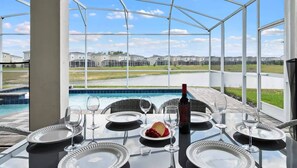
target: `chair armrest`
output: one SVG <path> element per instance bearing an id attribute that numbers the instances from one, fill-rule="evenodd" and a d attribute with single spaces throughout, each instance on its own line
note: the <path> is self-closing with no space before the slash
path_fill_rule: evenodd
<path id="1" fill-rule="evenodd" d="M 297 124 L 297 119 L 293 119 L 295 120 L 292 120 L 288 122 L 286 122 L 277 126 L 276 127 L 280 129 L 281 129 L 292 126 L 296 126 Z"/>
<path id="2" fill-rule="evenodd" d="M 0 131 L 4 131 L 14 133 L 21 135 L 25 135 L 26 136 L 30 134 L 31 132 L 30 131 L 26 131 L 21 129 L 15 128 L 13 127 L 0 125 Z"/>

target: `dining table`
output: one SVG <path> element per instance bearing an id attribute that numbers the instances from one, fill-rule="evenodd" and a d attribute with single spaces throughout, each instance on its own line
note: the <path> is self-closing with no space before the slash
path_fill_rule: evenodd
<path id="1" fill-rule="evenodd" d="M 174 145 L 179 145 L 179 150 L 172 153 L 164 150 L 164 146 L 170 143 L 169 139 L 157 141 L 147 139 L 139 135 L 144 128 L 139 126 L 142 124 L 143 117 L 136 121 L 127 123 L 116 123 L 106 119 L 111 114 L 95 114 L 95 122 L 101 126 L 93 131 L 88 129 L 83 129 L 82 133 L 74 138 L 75 143 L 80 143 L 82 147 L 88 146 L 93 136 L 94 136 L 96 143 L 115 143 L 124 146 L 128 151 L 128 161 L 121 167 L 126 168 L 164 168 L 169 167 L 171 162 L 175 162 L 175 167 L 185 167 L 190 168 L 198 166 L 189 160 L 187 153 L 187 148 L 194 143 L 206 141 L 212 141 L 234 145 L 239 147 L 243 144 L 248 144 L 249 140 L 248 136 L 240 133 L 235 129 L 236 125 L 241 122 L 242 113 L 227 110 L 224 117 L 225 122 L 227 126 L 223 131 L 222 137 L 220 139 L 220 130 L 215 126 L 216 120 L 212 118 L 208 121 L 199 123 L 191 123 L 191 130 L 189 134 L 183 134 L 179 133 L 178 126 L 175 130 L 173 139 Z M 63 157 L 66 157 L 68 153 L 64 151 L 64 147 L 70 144 L 70 139 L 54 143 L 31 143 L 25 139 L 4 151 L 0 155 L 0 167 L 11 168 L 23 168 L 27 167 L 34 168 L 56 168 Z M 274 167 L 280 168 L 284 167 L 293 168 L 297 168 L 297 142 L 288 135 L 281 139 L 273 140 L 261 140 L 253 139 L 253 144 L 259 148 L 259 152 L 249 154 L 252 156 L 255 167 L 269 168 Z M 163 121 L 163 114 L 147 114 L 148 123 L 151 124 L 159 121 Z M 209 157 L 214 159 L 222 157 L 223 153 L 209 153 Z M 87 123 L 83 123 L 87 126 L 91 124 L 91 115 L 85 115 Z M 222 165 L 219 167 L 230 167 L 230 165 Z M 63 118 L 58 122 L 63 123 Z M 105 161 L 109 162 L 107 157 Z"/>

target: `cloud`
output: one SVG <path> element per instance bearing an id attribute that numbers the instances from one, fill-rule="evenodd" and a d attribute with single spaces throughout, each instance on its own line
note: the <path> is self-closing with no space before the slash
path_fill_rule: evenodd
<path id="1" fill-rule="evenodd" d="M 89 13 L 89 16 L 96 16 L 96 13 Z"/>
<path id="2" fill-rule="evenodd" d="M 141 15 L 142 17 L 147 18 L 152 18 L 155 17 L 150 15 L 161 15 L 165 13 L 164 12 L 160 10 L 159 9 L 146 11 L 142 9 L 143 10 L 138 10 L 137 12 L 145 13 Z M 144 15 L 146 14 L 150 14 L 148 15 Z"/>
<path id="3" fill-rule="evenodd" d="M 209 42 L 209 38 L 195 38 L 191 40 L 191 42 L 195 42 L 200 43 Z M 212 38 L 212 40 L 211 38 L 212 42 L 218 42 L 222 41 L 218 38 Z"/>
<path id="4" fill-rule="evenodd" d="M 262 33 L 263 36 L 267 36 L 280 35 L 284 35 L 284 30 L 282 29 L 276 28 L 272 28 L 270 29 L 264 30 Z"/>
<path id="5" fill-rule="evenodd" d="M 198 42 L 199 43 L 203 42 L 207 42 L 210 40 L 207 38 L 195 38 L 190 41 L 194 42 Z"/>
<path id="6" fill-rule="evenodd" d="M 233 40 L 242 40 L 242 36 L 229 36 L 228 39 Z M 247 35 L 247 40 L 254 41 L 256 41 L 256 38 L 249 35 Z"/>
<path id="7" fill-rule="evenodd" d="M 79 14 L 73 14 L 73 17 L 79 17 Z"/>
<path id="8" fill-rule="evenodd" d="M 171 31 L 171 34 L 189 34 L 187 30 L 183 29 L 171 29 L 170 33 Z M 168 32 L 168 30 L 165 30 L 160 33 L 164 34 L 167 34 Z"/>
<path id="9" fill-rule="evenodd" d="M 130 29 L 134 27 L 134 25 L 130 24 L 128 26 L 129 30 Z M 125 25 L 122 26 L 126 28 L 126 23 Z"/>
<path id="10" fill-rule="evenodd" d="M 125 19 L 125 15 L 124 12 L 119 12 L 113 11 L 115 12 L 111 12 L 107 14 L 106 18 L 109 19 Z M 130 12 L 128 16 L 130 18 L 128 19 L 133 19 L 133 16 Z"/>
<path id="11" fill-rule="evenodd" d="M 30 39 L 7 39 L 3 41 L 3 45 L 6 47 L 20 47 L 24 49 L 25 48 L 29 48 L 30 43 Z"/>
<path id="12" fill-rule="evenodd" d="M 25 22 L 18 24 L 14 30 L 16 31 L 14 32 L 21 33 L 30 33 L 30 22 L 26 21 Z"/>
<path id="13" fill-rule="evenodd" d="M 3 24 L 3 27 L 6 29 L 10 29 L 12 25 L 9 23 L 7 22 Z"/>
<path id="14" fill-rule="evenodd" d="M 70 29 L 69 34 L 80 34 L 82 35 L 70 35 L 69 38 L 69 42 L 80 42 L 85 40 L 85 36 L 81 33 L 83 32 L 80 32 L 75 30 L 71 30 Z M 88 35 L 87 37 L 88 41 L 98 41 L 101 37 L 101 35 Z"/>

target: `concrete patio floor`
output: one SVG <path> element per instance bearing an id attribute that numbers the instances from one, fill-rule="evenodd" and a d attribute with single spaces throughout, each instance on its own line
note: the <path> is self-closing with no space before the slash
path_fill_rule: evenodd
<path id="1" fill-rule="evenodd" d="M 27 112 L 23 112 L 15 114 L 7 115 L 0 117 L 0 125 L 3 125 L 15 127 L 26 130 L 29 130 L 29 113 Z M 196 99 L 201 100 L 210 105 L 213 105 L 215 95 L 220 93 L 216 90 L 211 88 L 189 88 L 189 91 Z M 22 140 L 27 137 L 12 133 L 0 131 L 0 152 L 8 148 L 18 142 Z M 241 106 L 241 102 L 231 97 L 227 96 L 228 107 L 227 108 L 228 112 L 234 112 L 238 111 Z M 281 124 L 281 122 L 277 120 L 262 113 L 260 114 L 261 118 L 261 122 L 269 125 L 274 126 L 280 124 Z"/>

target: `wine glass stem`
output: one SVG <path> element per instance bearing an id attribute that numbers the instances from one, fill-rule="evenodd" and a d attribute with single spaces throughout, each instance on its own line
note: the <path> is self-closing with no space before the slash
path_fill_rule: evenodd
<path id="1" fill-rule="evenodd" d="M 170 167 L 168 168 L 175 168 L 176 167 L 175 164 L 174 152 L 170 152 L 171 156 L 171 157 L 170 161 L 171 159 L 170 163 Z"/>
<path id="2" fill-rule="evenodd" d="M 249 126 L 249 136 L 250 134 L 249 139 L 249 148 L 253 147 L 252 146 L 252 130 Z"/>
<path id="3" fill-rule="evenodd" d="M 94 126 L 95 125 L 94 120 L 95 111 L 92 111 L 92 126 Z"/>
<path id="4" fill-rule="evenodd" d="M 174 130 L 170 129 L 170 136 L 171 134 L 170 139 L 170 151 L 172 149 L 173 145 L 173 131 Z"/>
<path id="5" fill-rule="evenodd" d="M 92 142 L 94 142 L 94 128 L 92 131 Z"/>
<path id="6" fill-rule="evenodd" d="M 74 140 L 73 142 L 74 134 L 74 128 L 71 129 L 72 134 L 71 139 L 71 146 L 74 146 Z"/>
<path id="7" fill-rule="evenodd" d="M 223 130 L 224 129 L 220 128 L 220 140 L 222 140 L 222 136 Z"/>
<path id="8" fill-rule="evenodd" d="M 147 117 L 145 112 L 145 125 L 147 125 Z"/>

